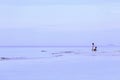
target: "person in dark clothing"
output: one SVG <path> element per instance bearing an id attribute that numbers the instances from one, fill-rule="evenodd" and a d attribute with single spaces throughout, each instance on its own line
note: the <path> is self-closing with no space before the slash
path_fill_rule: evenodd
<path id="1" fill-rule="evenodd" d="M 97 51 L 97 46 L 94 45 L 94 43 L 92 43 L 92 51 Z"/>
<path id="2" fill-rule="evenodd" d="M 94 47 L 95 47 L 94 43 L 92 43 L 92 51 L 94 51 Z"/>
<path id="3" fill-rule="evenodd" d="M 94 47 L 93 51 L 97 51 L 97 47 L 95 45 L 95 49 Z"/>

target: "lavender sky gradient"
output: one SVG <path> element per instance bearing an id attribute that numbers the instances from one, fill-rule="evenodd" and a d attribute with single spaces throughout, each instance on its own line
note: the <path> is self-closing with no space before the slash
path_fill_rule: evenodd
<path id="1" fill-rule="evenodd" d="M 94 42 L 100 45 L 103 44 L 120 44 L 120 1 L 118 0 L 56 0 L 7 0 L 0 0 L 0 45 L 88 45 Z"/>

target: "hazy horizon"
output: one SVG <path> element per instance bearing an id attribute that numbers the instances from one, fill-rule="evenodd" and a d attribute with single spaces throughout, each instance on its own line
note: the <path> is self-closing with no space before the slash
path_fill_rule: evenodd
<path id="1" fill-rule="evenodd" d="M 120 40 L 119 36 L 120 32 L 120 1 L 118 0 L 113 0 L 107 1 L 101 0 L 95 1 L 97 0 L 73 0 L 75 1 L 69 0 L 57 0 L 59 1 L 51 0 L 22 0 L 18 1 L 14 0 L 3 0 L 1 1 L 0 2 L 0 12 L 1 10 L 0 17 L 0 45 L 68 45 L 66 46 L 73 45 L 89 45 L 93 42 L 94 42 L 98 45 L 116 44 L 118 45 L 120 44 Z"/>

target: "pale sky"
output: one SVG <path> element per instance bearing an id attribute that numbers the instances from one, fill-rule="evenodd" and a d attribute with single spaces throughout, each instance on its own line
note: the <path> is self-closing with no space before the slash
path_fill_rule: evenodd
<path id="1" fill-rule="evenodd" d="M 1 0 L 0 3 L 0 45 L 82 45 L 91 44 L 91 42 L 94 42 L 98 44 L 112 44 L 117 43 L 115 44 L 120 44 L 120 40 L 119 36 L 120 32 L 120 1 L 118 0 L 56 0 L 7 0 Z"/>

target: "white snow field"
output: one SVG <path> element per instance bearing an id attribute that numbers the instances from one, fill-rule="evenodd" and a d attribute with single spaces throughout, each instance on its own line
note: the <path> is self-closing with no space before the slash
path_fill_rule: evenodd
<path id="1" fill-rule="evenodd" d="M 77 56 L 73 56 L 65 57 L 67 56 L 51 58 L 47 59 L 39 59 L 29 60 L 31 59 L 25 60 L 13 60 L 1 61 L 0 64 L 0 80 L 120 80 L 120 57 L 112 56 L 104 56 L 106 57 L 100 56 L 81 56 L 75 55 Z"/>
<path id="2" fill-rule="evenodd" d="M 46 49 L 49 51 L 42 51 L 39 55 L 42 54 L 41 56 L 36 55 L 37 51 L 36 53 L 30 52 L 32 53 L 29 53 L 34 55 L 33 58 L 31 54 L 29 57 L 28 53 L 25 54 L 26 51 L 27 53 L 27 49 L 25 52 L 20 49 L 25 55 L 21 54 L 18 55 L 17 53 L 15 54 L 13 50 L 10 50 L 6 49 L 10 54 L 4 51 L 1 51 L 0 54 L 9 59 L 4 59 L 0 61 L 0 80 L 120 80 L 120 59 L 119 52 L 115 53 L 114 50 L 107 52 L 110 52 L 110 54 L 104 51 L 100 52 L 99 51 L 95 53 L 89 52 L 88 53 L 83 51 L 82 50 L 79 54 L 79 51 L 72 49 L 68 49 L 73 51 L 64 50 L 61 51 L 61 49 L 57 50 L 55 53 L 55 51 L 51 52 L 50 49 Z M 117 50 L 118 52 L 119 48 L 118 47 L 115 51 Z M 17 49 L 16 50 L 15 52 L 20 51 Z M 12 51 L 14 53 L 14 57 L 12 53 Z M 43 56 L 44 53 L 46 55 L 44 56 Z M 24 59 L 23 56 L 25 56 L 25 57 Z M 5 49 L 0 49 L 3 50 Z M 56 52 L 58 51 L 59 53 Z M 11 54 L 12 56 L 9 55 Z M 106 54 L 108 55 L 103 55 Z M 27 56 L 28 54 L 28 57 L 26 57 Z M 30 48 L 29 50 L 31 50 Z M 59 51 L 60 50 L 60 53 Z M 115 55 L 116 54 L 118 55 Z"/>

